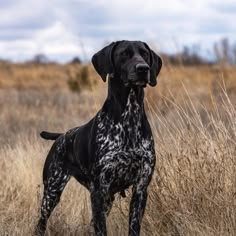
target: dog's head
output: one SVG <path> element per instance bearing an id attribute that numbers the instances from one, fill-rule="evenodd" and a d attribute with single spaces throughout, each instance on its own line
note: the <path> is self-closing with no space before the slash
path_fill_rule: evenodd
<path id="1" fill-rule="evenodd" d="M 95 54 L 92 58 L 92 62 L 94 67 L 103 80 L 105 82 L 108 75 L 113 79 L 121 79 L 125 86 L 138 86 L 145 87 L 147 83 L 151 86 L 155 86 L 157 82 L 156 78 L 159 73 L 162 66 L 162 62 L 160 57 L 156 53 L 152 51 L 146 43 L 138 41 L 117 41 L 119 42 L 114 42 L 104 48 Z"/>

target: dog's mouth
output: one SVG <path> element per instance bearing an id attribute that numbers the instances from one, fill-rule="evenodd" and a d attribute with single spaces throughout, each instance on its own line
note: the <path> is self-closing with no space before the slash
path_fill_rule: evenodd
<path id="1" fill-rule="evenodd" d="M 142 87 L 146 87 L 147 83 L 146 81 L 135 81 L 137 82 L 133 82 L 132 85 Z"/>
<path id="2" fill-rule="evenodd" d="M 125 81 L 124 83 L 125 87 L 133 86 L 142 87 L 146 87 L 147 83 L 146 81 Z"/>
<path id="3" fill-rule="evenodd" d="M 135 74 L 133 75 L 128 76 L 128 78 L 124 81 L 124 85 L 127 87 L 130 86 L 145 87 L 146 87 L 146 86 L 148 82 L 148 76 L 141 76 L 143 77 L 138 76 Z"/>

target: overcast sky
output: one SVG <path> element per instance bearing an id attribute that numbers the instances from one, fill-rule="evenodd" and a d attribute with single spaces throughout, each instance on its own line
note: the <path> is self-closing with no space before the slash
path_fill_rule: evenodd
<path id="1" fill-rule="evenodd" d="M 160 1 L 156 0 L 96 0 L 92 1 L 84 0 L 0 0 L 0 58 L 10 59 L 16 61 L 26 60 L 31 58 L 36 54 L 42 53 L 46 55 L 51 59 L 63 62 L 70 60 L 73 56 L 78 56 L 82 59 L 89 60 L 93 54 L 107 43 L 112 41 L 124 39 L 145 41 L 152 45 L 157 51 L 162 51 L 171 53 L 181 49 L 185 45 L 201 44 L 201 53 L 207 54 L 212 47 L 212 44 L 224 37 L 228 37 L 231 43 L 236 42 L 236 0 L 164 0 Z"/>

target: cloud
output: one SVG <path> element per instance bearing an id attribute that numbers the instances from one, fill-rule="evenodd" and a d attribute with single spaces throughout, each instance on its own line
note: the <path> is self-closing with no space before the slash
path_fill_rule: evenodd
<path id="1" fill-rule="evenodd" d="M 235 22 L 236 18 L 233 13 L 236 8 L 236 3 L 232 0 L 223 2 L 211 0 L 198 0 L 197 2 L 192 0 L 166 0 L 162 2 L 151 0 L 129 0 L 131 1 L 117 0 L 112 1 L 104 0 L 91 1 L 85 0 L 53 0 L 49 1 L 45 0 L 38 1 L 22 0 L 9 0 L 0 2 L 0 53 L 1 57 L 11 58 L 15 60 L 24 60 L 30 57 L 37 53 L 44 53 L 50 57 L 60 61 L 64 61 L 73 56 L 78 55 L 88 60 L 94 52 L 98 50 L 107 42 L 123 39 L 137 39 L 149 42 L 156 45 L 157 49 L 162 51 L 173 52 L 186 45 L 197 43 L 201 44 L 204 50 L 210 49 L 213 43 L 223 37 L 229 37 L 232 41 L 236 41 L 236 25 L 232 23 Z"/>
<path id="2" fill-rule="evenodd" d="M 227 0 L 224 5 L 223 2 L 217 1 L 213 1 L 208 5 L 211 7 L 216 11 L 221 14 L 223 14 L 228 16 L 235 15 L 236 9 L 236 4 L 235 0 Z"/>
<path id="3" fill-rule="evenodd" d="M 42 3 L 38 1 L 20 0 L 14 0 L 13 4 L 13 0 L 10 0 L 11 4 L 7 5 L 4 6 L 6 7 L 0 8 L 0 28 L 36 28 L 45 26 L 47 23 L 53 19 L 53 14 L 51 14 L 50 8 L 50 4 L 47 3 L 47 1 L 43 0 Z"/>

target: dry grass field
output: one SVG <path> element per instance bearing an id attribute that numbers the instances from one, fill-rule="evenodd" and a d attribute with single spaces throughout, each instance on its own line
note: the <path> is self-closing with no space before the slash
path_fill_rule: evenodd
<path id="1" fill-rule="evenodd" d="M 180 66 L 176 67 L 166 64 L 163 68 L 156 88 L 146 88 L 146 96 L 145 105 L 155 138 L 157 159 L 156 171 L 149 189 L 149 196 L 144 219 L 142 225 L 142 235 L 179 236 L 221 236 L 236 235 L 236 68 L 214 66 L 188 67 Z M 89 69 L 90 89 L 85 89 L 78 93 L 71 92 L 68 88 L 68 80 L 81 70 L 81 65 L 44 65 L 0 63 L 0 212 L 0 235 L 31 235 L 39 215 L 40 202 L 43 190 L 41 174 L 45 158 L 52 142 L 43 140 L 39 136 L 40 130 L 63 131 L 82 124 L 90 119 L 100 108 L 106 96 L 106 84 L 102 83 L 91 67 Z M 66 187 L 60 203 L 53 213 L 49 221 L 47 235 L 91 235 L 90 219 L 91 215 L 89 195 L 73 178 Z M 129 190 L 127 199 L 117 196 L 107 223 L 109 235 L 127 235 L 129 202 L 131 193 Z"/>

